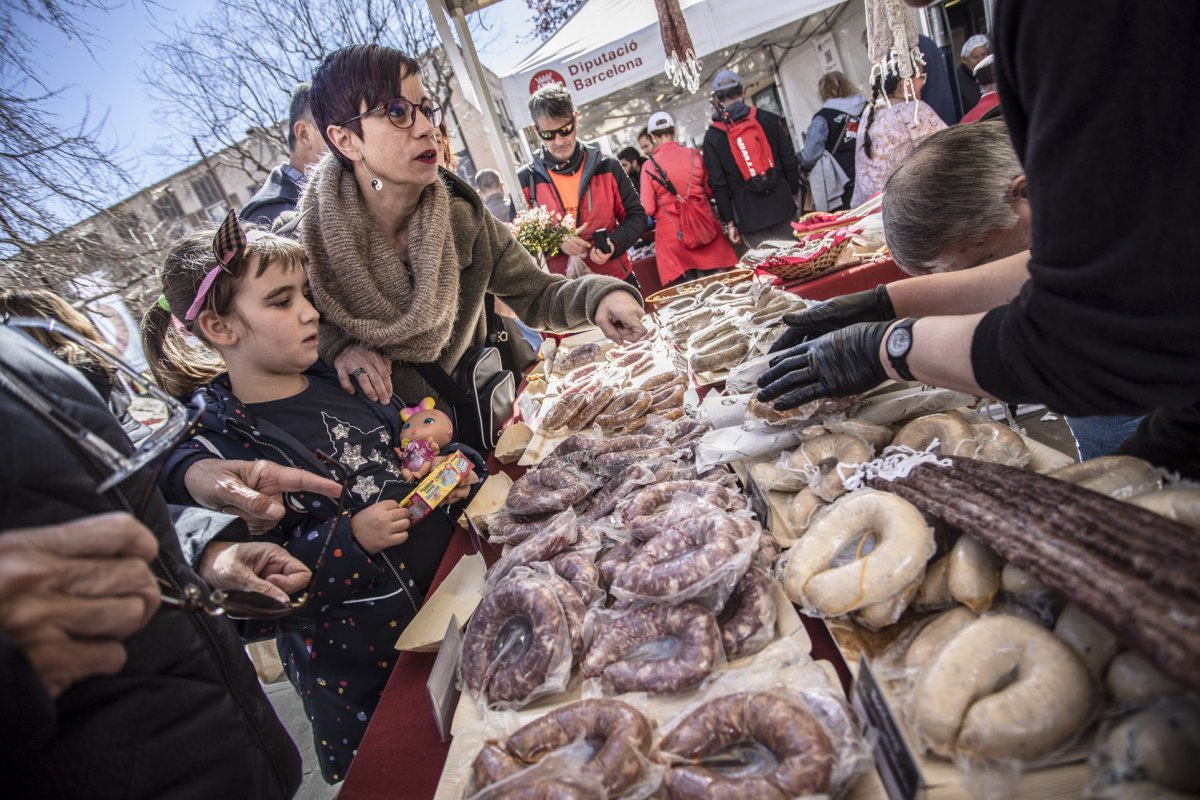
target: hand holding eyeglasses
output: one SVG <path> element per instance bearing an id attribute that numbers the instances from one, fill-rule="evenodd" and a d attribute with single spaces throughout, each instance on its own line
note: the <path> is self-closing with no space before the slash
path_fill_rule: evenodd
<path id="1" fill-rule="evenodd" d="M 148 565 L 157 555 L 158 543 L 152 534 L 128 513 L 111 513 L 82 518 L 62 524 L 10 530 L 0 534 L 0 627 L 23 649 L 52 698 L 60 695 L 73 684 L 88 677 L 119 672 L 127 656 L 121 642 L 141 629 L 159 607 L 159 587 Z"/>
<path id="2" fill-rule="evenodd" d="M 284 492 L 311 492 L 337 498 L 341 492 L 341 486 L 337 482 L 303 470 L 285 467 L 264 460 L 250 461 L 235 461 L 212 458 L 195 461 L 185 473 L 184 479 L 187 489 L 198 505 L 242 517 L 247 523 L 252 533 L 263 533 L 274 528 L 285 512 L 280 498 Z"/>
<path id="3" fill-rule="evenodd" d="M 266 595 L 286 605 L 291 602 L 289 595 L 297 593 L 307 586 L 313 574 L 303 563 L 291 555 L 280 545 L 268 542 L 212 542 L 205 549 L 197 569 L 198 574 L 212 589 L 255 592 Z"/>

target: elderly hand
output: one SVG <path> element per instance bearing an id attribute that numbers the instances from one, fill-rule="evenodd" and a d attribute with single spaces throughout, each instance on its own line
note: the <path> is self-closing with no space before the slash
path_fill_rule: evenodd
<path id="1" fill-rule="evenodd" d="M 880 361 L 880 350 L 885 334 L 893 321 L 856 323 L 784 351 L 771 360 L 771 366 L 758 380 L 758 400 L 765 402 L 774 400 L 775 410 L 784 411 L 822 397 L 842 397 L 868 391 L 887 379 L 887 375 Z"/>
<path id="2" fill-rule="evenodd" d="M 391 377 L 391 360 L 362 344 L 352 344 L 345 348 L 337 357 L 334 362 L 341 386 L 347 393 L 354 394 L 355 390 L 351 381 L 352 376 L 357 377 L 360 387 L 368 399 L 383 404 L 389 403 L 393 393 Z"/>
<path id="3" fill-rule="evenodd" d="M 560 246 L 560 250 L 565 254 L 569 256 L 576 256 L 585 257 L 592 248 L 590 244 L 582 237 L 589 229 L 591 223 L 585 223 L 577 229 L 575 235 L 567 237 Z"/>
<path id="4" fill-rule="evenodd" d="M 605 295 L 598 305 L 594 322 L 609 339 L 620 344 L 636 342 L 646 337 L 648 332 L 641 322 L 645 310 L 632 293 L 621 290 L 614 290 Z"/>
<path id="5" fill-rule="evenodd" d="M 160 600 L 159 586 L 148 565 L 157 555 L 158 541 L 141 523 L 126 513 L 110 513 L 78 519 L 64 524 L 9 530 L 0 534 L 0 626 L 24 652 L 51 696 L 55 698 L 76 682 L 92 676 L 117 673 L 124 665 L 127 657 L 121 642 L 140 630 L 157 610 Z"/>
<path id="6" fill-rule="evenodd" d="M 886 287 L 881 285 L 873 289 L 835 297 L 806 310 L 784 315 L 783 320 L 788 327 L 781 337 L 772 345 L 770 352 L 779 352 L 793 347 L 811 338 L 857 323 L 895 320 L 896 315 Z"/>
<path id="7" fill-rule="evenodd" d="M 185 485 L 194 500 L 202 507 L 237 515 L 246 521 L 252 533 L 263 533 L 272 529 L 284 515 L 281 495 L 285 492 L 313 492 L 334 498 L 340 497 L 341 487 L 337 482 L 300 469 L 284 467 L 264 460 L 250 461 L 235 461 L 211 458 L 194 461 L 184 476 Z"/>
<path id="8" fill-rule="evenodd" d="M 289 595 L 298 592 L 307 586 L 312 576 L 311 571 L 279 545 L 267 542 L 227 542 L 213 541 L 205 548 L 197 569 L 198 574 L 211 588 L 255 592 L 267 595 L 283 603 L 289 602 Z"/>

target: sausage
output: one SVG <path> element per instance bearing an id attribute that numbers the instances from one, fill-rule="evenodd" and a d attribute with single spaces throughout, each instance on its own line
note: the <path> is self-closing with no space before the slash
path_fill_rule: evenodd
<path id="1" fill-rule="evenodd" d="M 593 450 L 597 445 L 598 440 L 595 437 L 579 433 L 571 435 L 559 442 L 547 457 L 549 459 L 568 455 L 577 452 Z"/>
<path id="2" fill-rule="evenodd" d="M 964 607 L 958 606 L 936 616 L 929 621 L 912 640 L 905 653 L 904 665 L 907 669 L 920 670 L 939 652 L 947 641 L 960 630 L 978 618 L 977 614 Z"/>
<path id="3" fill-rule="evenodd" d="M 634 555 L 612 584 L 613 593 L 619 596 L 661 600 L 676 596 L 719 571 L 739 554 L 737 534 L 732 520 L 722 515 L 711 514 L 684 521 L 654 536 Z"/>
<path id="4" fill-rule="evenodd" d="M 578 472 L 559 468 L 546 468 L 527 473 L 517 480 L 510 489 L 505 502 L 505 507 L 512 514 L 523 517 L 538 517 L 562 511 L 585 499 L 591 491 Z"/>
<path id="5" fill-rule="evenodd" d="M 1006 563 L 1001 572 L 1001 586 L 1006 593 L 1017 595 L 1021 595 L 1041 593 L 1049 591 L 1046 586 L 1034 578 L 1030 574 L 1011 563 Z"/>
<path id="6" fill-rule="evenodd" d="M 656 478 L 654 473 L 645 464 L 633 463 L 612 477 L 599 492 L 592 496 L 589 507 L 580 517 L 580 521 L 589 522 L 594 521 L 611 514 L 619 502 L 638 488 L 654 482 Z"/>
<path id="7" fill-rule="evenodd" d="M 773 582 L 769 574 L 757 568 L 750 568 L 737 584 L 718 618 L 725 655 L 729 660 L 757 653 L 774 639 L 777 611 L 773 590 Z"/>
<path id="8" fill-rule="evenodd" d="M 1099 767 L 1098 782 L 1134 780 L 1149 782 L 1157 787 L 1157 791 L 1146 796 L 1158 798 L 1183 796 L 1193 797 L 1200 792 L 1200 771 L 1196 767 L 1196 754 L 1200 747 L 1200 703 L 1189 697 L 1180 697 L 1125 717 L 1098 740 L 1094 763 Z"/>
<path id="9" fill-rule="evenodd" d="M 1160 696 L 1176 694 L 1183 691 L 1180 685 L 1160 672 L 1149 660 L 1136 651 L 1130 650 L 1118 654 L 1109 664 L 1105 679 L 1105 685 L 1115 702 L 1126 705 L 1137 705 Z"/>
<path id="10" fill-rule="evenodd" d="M 489 587 L 495 586 L 517 567 L 547 560 L 578 540 L 578 524 L 573 512 L 567 511 L 539 523 L 540 529 L 524 541 L 517 545 L 495 562 L 487 572 L 486 582 Z"/>
<path id="11" fill-rule="evenodd" d="M 553 588 L 562 606 L 566 619 L 571 642 L 571 649 L 572 655 L 576 660 L 582 656 L 584 647 L 583 635 L 584 625 L 584 619 L 587 612 L 587 607 L 583 599 L 573 585 L 559 575 L 551 566 L 551 571 L 545 574 L 545 578 Z"/>
<path id="12" fill-rule="evenodd" d="M 824 502 L 810 489 L 806 488 L 801 490 L 788 501 L 787 512 L 787 529 L 792 538 L 798 538 L 806 532 L 816 512 L 825 506 Z"/>
<path id="13" fill-rule="evenodd" d="M 527 520 L 515 517 L 507 509 L 503 509 L 488 518 L 488 538 L 490 542 L 501 544 L 519 544 L 544 528 L 546 520 L 542 518 Z"/>
<path id="14" fill-rule="evenodd" d="M 652 514 L 661 507 L 670 503 L 678 494 L 693 494 L 716 506 L 730 510 L 746 509 L 747 503 L 745 497 L 718 484 L 707 481 L 694 480 L 663 482 L 640 491 L 618 511 L 618 524 L 631 524 L 638 518 Z"/>
<path id="15" fill-rule="evenodd" d="M 892 442 L 893 432 L 889 427 L 855 417 L 840 419 L 831 419 L 824 422 L 825 427 L 832 433 L 845 433 L 854 435 L 866 442 L 873 448 L 874 452 L 880 452 Z"/>
<path id="16" fill-rule="evenodd" d="M 1166 489 L 1161 491 L 1151 492 L 1133 497 L 1128 502 L 1194 528 L 1200 529 L 1200 489 Z"/>
<path id="17" fill-rule="evenodd" d="M 954 604 L 956 600 L 951 596 L 948 580 L 951 554 L 947 553 L 929 564 L 921 585 L 917 592 L 914 604 L 917 609 L 938 609 L 947 607 Z"/>
<path id="18" fill-rule="evenodd" d="M 781 554 L 782 548 L 777 538 L 770 532 L 764 529 L 761 530 L 757 548 L 754 555 L 753 565 L 769 571 Z"/>
<path id="19" fill-rule="evenodd" d="M 1032 760 L 1049 752 L 1086 723 L 1091 703 L 1091 682 L 1085 667 L 1068 646 L 1035 623 L 1011 615 L 997 614 L 973 621 L 948 640 L 918 678 L 912 697 L 916 728 L 934 752 L 944 756 L 964 755 L 1001 760 Z"/>
<path id="20" fill-rule="evenodd" d="M 634 420 L 643 417 L 649 409 L 651 402 L 651 395 L 647 392 L 640 390 L 627 390 L 616 397 L 604 412 L 595 419 L 595 423 L 605 431 L 609 431 L 626 426 Z"/>
<path id="21" fill-rule="evenodd" d="M 861 394 L 847 397 L 818 399 L 786 411 L 777 411 L 772 403 L 759 401 L 753 396 L 747 406 L 747 417 L 760 420 L 770 425 L 789 425 L 833 414 L 844 413 L 858 404 Z"/>
<path id="22" fill-rule="evenodd" d="M 856 465 L 870 461 L 874 453 L 866 442 L 850 434 L 824 434 L 805 441 L 793 452 L 788 461 L 789 467 L 795 470 L 815 470 L 822 476 L 816 486 L 812 487 L 814 493 L 823 500 L 831 502 L 845 493 L 843 474 L 849 476 L 853 469 L 843 471 L 844 467 Z"/>
<path id="23" fill-rule="evenodd" d="M 912 601 L 920 587 L 924 576 L 921 574 L 899 592 L 880 602 L 866 605 L 856 610 L 853 614 L 854 619 L 862 625 L 872 630 L 880 630 L 896 623 Z"/>
<path id="24" fill-rule="evenodd" d="M 683 406 L 687 386 L 683 383 L 675 383 L 656 389 L 652 390 L 650 412 L 657 412 Z"/>
<path id="25" fill-rule="evenodd" d="M 631 465 L 640 464 L 653 464 L 656 460 L 677 454 L 676 448 L 669 445 L 665 445 L 649 450 L 631 450 L 606 453 L 595 458 L 595 465 L 603 472 L 610 475 L 619 474 Z"/>
<path id="26" fill-rule="evenodd" d="M 538 578 L 519 576 L 502 583 L 485 596 L 470 620 L 464 639 L 461 665 L 463 681 L 472 693 L 485 697 L 489 703 L 523 701 L 545 682 L 562 658 L 562 638 L 567 624 L 562 605 L 550 584 Z"/>
<path id="27" fill-rule="evenodd" d="M 1002 560 L 968 534 L 962 534 L 950 552 L 947 573 L 947 586 L 950 596 L 979 614 L 990 609 L 994 598 L 1000 589 Z"/>
<path id="28" fill-rule="evenodd" d="M 722 340 L 722 346 L 700 352 L 693 352 L 688 356 L 689 367 L 696 373 L 710 372 L 734 366 L 744 358 L 749 351 L 749 343 L 742 334 L 738 333 L 736 339 L 730 338 Z"/>
<path id="29" fill-rule="evenodd" d="M 600 574 L 602 588 L 609 589 L 619 572 L 624 569 L 630 559 L 640 547 L 641 543 L 635 540 L 618 544 L 606 552 L 597 562 L 597 568 Z"/>
<path id="30" fill-rule="evenodd" d="M 650 391 L 676 385 L 687 385 L 687 380 L 686 376 L 673 372 L 667 372 L 653 376 L 642 383 L 640 388 Z"/>
<path id="31" fill-rule="evenodd" d="M 1054 628 L 1054 633 L 1074 650 L 1097 681 L 1102 679 L 1108 666 L 1119 649 L 1119 641 L 1115 635 L 1082 611 L 1076 604 L 1069 603 L 1059 615 Z"/>
<path id="32" fill-rule="evenodd" d="M 556 574 L 566 581 L 579 596 L 586 606 L 606 596 L 600 585 L 600 573 L 592 559 L 579 552 L 559 553 L 551 559 L 550 563 Z"/>
<path id="33" fill-rule="evenodd" d="M 976 457 L 985 461 L 1023 468 L 1030 462 L 1030 454 L 1022 436 L 1007 425 L 997 422 L 984 422 L 970 425 L 979 446 L 979 451 Z"/>
<path id="34" fill-rule="evenodd" d="M 919 451 L 929 448 L 936 439 L 937 445 L 932 451 L 944 456 L 957 455 L 975 458 L 979 449 L 973 430 L 963 415 L 955 410 L 920 417 L 903 426 L 896 434 L 892 441 L 893 446 L 910 448 Z"/>
<path id="35" fill-rule="evenodd" d="M 698 685 L 714 669 L 721 646 L 720 632 L 712 612 L 695 603 L 687 603 L 677 606 L 649 606 L 633 609 L 602 629 L 593 642 L 582 664 L 582 674 L 587 678 L 600 677 L 606 691 L 612 693 L 640 691 L 670 693 L 688 690 Z"/>
<path id="36" fill-rule="evenodd" d="M 644 716 L 631 706 L 617 700 L 596 699 L 579 701 L 557 709 L 524 726 L 511 735 L 503 748 L 491 743 L 478 755 L 472 768 L 476 786 L 480 788 L 517 773 L 526 765 L 536 763 L 552 752 L 582 739 L 592 746 L 591 757 L 578 768 L 583 777 L 597 780 L 609 796 L 616 796 L 631 787 L 638 779 L 652 740 L 650 725 Z"/>
<path id="37" fill-rule="evenodd" d="M 805 707 L 781 695 L 769 692 L 745 692 L 718 697 L 696 708 L 662 739 L 659 745 L 660 759 L 670 765 L 664 780 L 670 800 L 696 800 L 711 798 L 756 798 L 780 800 L 826 793 L 830 787 L 836 755 L 828 732 Z M 742 745 L 741 752 L 755 754 L 770 753 L 753 759 L 757 767 L 739 768 L 726 775 L 703 765 L 707 757 L 728 753 L 736 745 Z"/>
<path id="38" fill-rule="evenodd" d="M 784 577 L 785 591 L 792 600 L 825 615 L 835 616 L 886 600 L 899 593 L 920 576 L 935 547 L 932 529 L 913 505 L 897 496 L 875 490 L 864 490 L 839 498 L 793 547 Z M 862 553 L 869 534 L 875 539 L 875 548 L 843 566 L 830 566 L 839 553 L 852 546 Z"/>
<path id="39" fill-rule="evenodd" d="M 541 420 L 540 428 L 546 435 L 551 436 L 567 431 L 569 424 L 586 406 L 590 396 L 584 392 L 579 391 L 559 399 Z"/>
<path id="40" fill-rule="evenodd" d="M 1050 477 L 1069 482 L 1118 499 L 1126 499 L 1159 488 L 1161 484 L 1161 473 L 1146 461 L 1129 456 L 1103 456 L 1067 466 L 1049 473 Z"/>
<path id="41" fill-rule="evenodd" d="M 603 353 L 600 345 L 596 343 L 590 343 L 573 348 L 566 354 L 559 353 L 556 371 L 563 373 L 568 373 L 577 368 L 591 363 L 599 359 Z"/>

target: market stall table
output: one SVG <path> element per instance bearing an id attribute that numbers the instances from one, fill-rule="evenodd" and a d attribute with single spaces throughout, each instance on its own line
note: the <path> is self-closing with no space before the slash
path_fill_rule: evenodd
<path id="1" fill-rule="evenodd" d="M 783 289 L 809 300 L 825 300 L 845 294 L 871 289 L 877 286 L 910 277 L 899 268 L 892 259 L 888 258 L 859 265 L 842 268 L 825 274 L 813 279 L 791 284 L 785 283 Z M 762 273 L 769 277 L 769 273 Z"/>

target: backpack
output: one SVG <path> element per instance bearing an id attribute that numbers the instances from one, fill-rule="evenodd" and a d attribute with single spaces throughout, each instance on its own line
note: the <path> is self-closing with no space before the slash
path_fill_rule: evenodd
<path id="1" fill-rule="evenodd" d="M 713 126 L 726 133 L 735 162 L 748 188 L 759 194 L 768 194 L 773 190 L 779 179 L 779 172 L 775 164 L 770 145 L 761 124 L 757 119 L 757 108 L 751 107 L 747 116 L 735 122 L 725 116 L 725 121 L 720 122 L 714 121 Z"/>
<path id="2" fill-rule="evenodd" d="M 686 194 L 681 196 L 660 165 L 651 154 L 649 160 L 659 174 L 647 173 L 651 179 L 658 183 L 678 201 L 680 217 L 677 221 L 677 237 L 688 250 L 700 249 L 715 240 L 723 231 L 723 227 L 713 214 L 710 205 L 691 196 L 691 177 Z M 696 155 L 693 150 L 693 164 Z M 662 210 L 667 214 L 665 205 Z"/>

